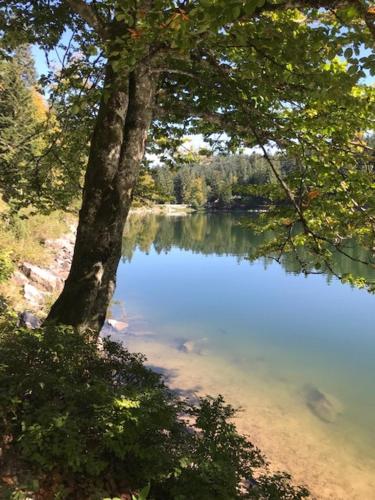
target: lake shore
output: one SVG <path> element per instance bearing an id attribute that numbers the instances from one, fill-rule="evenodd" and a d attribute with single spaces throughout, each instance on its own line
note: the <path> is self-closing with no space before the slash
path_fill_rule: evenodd
<path id="1" fill-rule="evenodd" d="M 142 352 L 147 356 L 149 366 L 163 375 L 170 387 L 185 396 L 195 398 L 209 394 L 213 395 L 222 394 L 228 402 L 241 409 L 236 419 L 236 424 L 240 432 L 248 435 L 252 442 L 264 452 L 271 464 L 271 470 L 285 470 L 292 474 L 294 481 L 299 484 L 305 484 L 316 500 L 361 500 L 373 498 L 375 487 L 375 479 L 373 475 L 375 464 L 358 455 L 342 437 L 337 435 L 330 425 L 317 419 L 306 406 L 302 399 L 292 398 L 283 380 L 269 382 L 269 387 L 264 392 L 264 384 L 258 384 L 258 367 L 254 366 L 254 377 L 248 377 L 235 364 L 231 365 L 216 357 L 196 352 L 192 349 L 182 350 L 159 339 L 149 331 L 136 331 L 129 320 L 129 326 L 123 333 L 115 336 L 117 340 L 121 340 L 131 351 Z M 274 392 L 275 400 L 271 396 Z"/>
<path id="2" fill-rule="evenodd" d="M 145 215 L 152 214 L 157 215 L 180 216 L 188 215 L 194 212 L 194 209 L 185 204 L 154 204 L 152 205 L 146 205 L 138 207 L 132 207 L 129 212 L 129 216 L 136 215 Z"/>

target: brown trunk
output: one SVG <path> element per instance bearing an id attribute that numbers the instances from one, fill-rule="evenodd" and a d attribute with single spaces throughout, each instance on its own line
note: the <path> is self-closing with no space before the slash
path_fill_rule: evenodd
<path id="1" fill-rule="evenodd" d="M 109 72 L 107 86 L 109 90 L 109 97 L 103 97 L 92 140 L 75 247 L 71 269 L 63 290 L 60 296 L 52 307 L 47 321 L 71 325 L 81 330 L 88 328 L 98 333 L 103 325 L 108 307 L 115 288 L 116 273 L 121 254 L 123 229 L 132 199 L 132 192 L 138 177 L 140 164 L 144 155 L 146 135 L 151 122 L 155 83 L 146 67 L 142 67 L 131 73 L 125 85 L 122 81 L 114 81 Z"/>

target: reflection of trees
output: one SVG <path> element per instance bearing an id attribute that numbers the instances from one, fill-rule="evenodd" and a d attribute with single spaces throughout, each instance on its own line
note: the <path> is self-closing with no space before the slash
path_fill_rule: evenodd
<path id="1" fill-rule="evenodd" d="M 375 282 L 375 269 L 371 266 L 362 263 L 369 261 L 369 251 L 351 241 L 344 247 L 345 252 L 354 259 L 349 258 L 342 253 L 336 252 L 332 249 L 333 253 L 332 260 L 330 267 L 336 276 L 344 276 L 350 274 L 357 278 L 363 278 L 370 282 Z M 316 255 L 312 254 L 310 249 L 306 249 L 299 247 L 297 252 L 298 258 L 293 254 L 284 254 L 280 263 L 287 272 L 298 274 L 302 272 L 306 274 L 320 272 L 326 275 L 328 283 L 332 281 L 333 273 L 323 265 L 318 272 L 315 267 Z M 302 271 L 300 263 L 303 263 L 304 268 Z"/>
<path id="2" fill-rule="evenodd" d="M 171 217 L 156 215 L 148 215 L 144 216 L 136 215 L 129 217 L 125 230 L 123 241 L 123 256 L 124 260 L 130 261 L 136 248 L 148 253 L 152 247 L 158 253 L 170 251 L 173 247 L 207 255 L 234 255 L 240 260 L 244 258 L 252 259 L 256 253 L 258 247 L 267 241 L 267 234 L 253 234 L 246 225 L 246 217 L 233 214 L 216 214 L 198 213 L 190 216 L 180 217 Z M 375 270 L 359 262 L 353 261 L 341 254 L 334 254 L 334 266 L 339 274 L 351 273 L 355 276 L 375 280 Z M 301 266 L 293 254 L 285 254 L 280 262 L 286 272 L 298 274 L 302 272 Z M 366 260 L 366 250 L 350 242 L 346 251 L 359 260 Z M 305 271 L 314 271 L 314 265 L 311 261 L 311 255 L 301 247 L 299 253 L 299 260 L 305 263 Z M 265 257 L 262 262 L 266 268 L 272 260 Z M 324 270 L 329 282 L 332 277 L 328 271 Z"/>
<path id="3" fill-rule="evenodd" d="M 234 255 L 247 258 L 251 253 L 251 249 L 263 241 L 265 236 L 255 235 L 241 225 L 242 216 L 227 214 L 210 214 L 198 213 L 184 217 L 170 217 L 154 215 L 140 216 L 131 216 L 127 223 L 124 235 L 123 248 L 123 258 L 130 260 L 135 249 L 138 248 L 145 252 L 149 251 L 152 245 L 157 252 L 167 251 L 174 247 L 208 255 L 212 254 L 219 255 Z"/>
<path id="4" fill-rule="evenodd" d="M 150 251 L 152 245 L 157 235 L 159 228 L 159 224 L 157 220 L 154 216 L 141 217 L 137 216 L 129 217 L 129 222 L 126 227 L 123 240 L 122 253 L 124 259 L 130 261 L 133 255 L 134 250 L 138 248 L 146 253 Z"/>

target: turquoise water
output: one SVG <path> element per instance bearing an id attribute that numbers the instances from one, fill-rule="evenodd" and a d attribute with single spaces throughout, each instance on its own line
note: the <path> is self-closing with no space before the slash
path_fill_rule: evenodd
<path id="1" fill-rule="evenodd" d="M 149 331 L 154 333 L 160 341 L 181 351 L 190 339 L 196 354 L 221 360 L 224 365 L 232 365 L 250 376 L 257 376 L 259 385 L 263 383 L 265 392 L 275 383 L 283 382 L 292 397 L 302 401 L 307 388 L 315 388 L 339 401 L 340 411 L 329 424 L 316 413 L 312 416 L 328 427 L 331 434 L 337 434 L 337 439 L 350 444 L 357 453 L 371 460 L 375 458 L 375 332 L 373 316 L 375 296 L 342 284 L 328 275 L 298 275 L 295 264 L 289 260 L 281 264 L 265 259 L 250 261 L 248 257 L 261 240 L 239 224 L 242 217 L 228 214 L 195 214 L 183 217 L 151 216 L 131 218 L 126 229 L 123 251 L 124 256 L 118 272 L 118 280 L 113 309 L 115 316 L 119 316 L 124 306 L 128 317 L 143 321 Z M 346 271 L 351 270 L 358 274 L 371 272 L 341 259 L 337 264 Z M 254 372 L 254 366 L 262 367 Z"/>

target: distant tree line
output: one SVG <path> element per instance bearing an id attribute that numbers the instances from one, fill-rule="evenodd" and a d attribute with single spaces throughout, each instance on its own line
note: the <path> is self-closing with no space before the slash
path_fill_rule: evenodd
<path id="1" fill-rule="evenodd" d="M 270 165 L 270 160 L 281 177 L 286 179 L 288 175 L 303 168 L 297 160 L 281 154 L 273 154 L 267 159 L 259 153 L 209 156 L 209 152 L 205 151 L 205 155 L 192 155 L 180 156 L 174 164 L 164 164 L 160 166 L 145 166 L 141 172 L 139 184 L 135 192 L 136 203 L 141 204 L 148 201 L 159 203 L 186 204 L 196 209 L 204 208 L 217 209 L 236 209 L 259 208 L 268 204 L 270 200 L 267 194 L 268 189 L 263 188 L 276 184 L 276 179 Z M 375 134 L 365 137 L 361 137 L 359 143 L 365 146 L 372 154 L 366 157 L 360 149 L 357 169 L 373 172 L 375 164 Z"/>
<path id="2" fill-rule="evenodd" d="M 160 203 L 182 203 L 197 209 L 202 208 L 221 209 L 244 208 L 254 208 L 265 204 L 267 200 L 257 193 L 257 187 L 275 182 L 274 175 L 267 160 L 258 154 L 254 153 L 250 155 L 238 155 L 203 157 L 199 160 L 191 163 L 174 166 L 164 165 L 143 170 L 137 192 L 137 199 L 142 200 L 149 200 Z M 281 175 L 285 175 L 293 166 L 293 161 L 279 156 L 274 156 L 273 161 Z"/>

